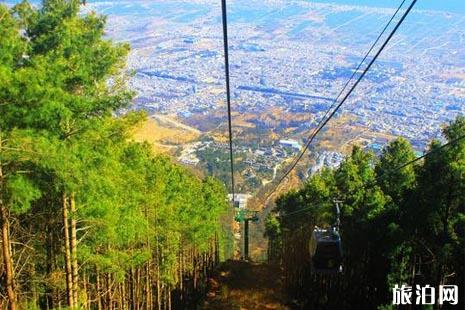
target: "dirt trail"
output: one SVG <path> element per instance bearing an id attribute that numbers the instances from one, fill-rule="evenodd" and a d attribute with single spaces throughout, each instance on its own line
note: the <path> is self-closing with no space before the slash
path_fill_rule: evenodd
<path id="1" fill-rule="evenodd" d="M 286 306 L 285 296 L 282 290 L 282 277 L 280 268 L 276 266 L 271 266 L 267 264 L 253 263 L 238 261 L 228 261 L 220 268 L 209 284 L 210 289 L 206 301 L 201 309 L 214 310 L 219 309 L 230 310 L 273 309 L 291 309 Z"/>
<path id="2" fill-rule="evenodd" d="M 160 114 L 154 114 L 153 113 L 152 118 L 159 121 L 159 122 L 166 123 L 177 128 L 193 133 L 197 135 L 200 135 L 201 133 L 202 132 L 197 129 L 182 123 L 176 120 Z"/>

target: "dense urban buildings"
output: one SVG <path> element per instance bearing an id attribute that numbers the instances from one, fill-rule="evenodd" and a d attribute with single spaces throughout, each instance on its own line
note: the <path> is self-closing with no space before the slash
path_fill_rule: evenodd
<path id="1" fill-rule="evenodd" d="M 275 168 L 298 151 L 294 146 L 286 147 L 282 142 L 290 139 L 295 141 L 295 146 L 304 144 L 309 133 L 334 100 L 392 14 L 395 9 L 344 4 L 351 1 L 336 1 L 341 4 L 304 1 L 232 1 L 228 3 L 229 16 L 233 105 L 237 151 L 245 154 L 241 161 L 243 178 L 251 180 L 261 173 L 258 183 L 265 183 L 277 174 Z M 129 84 L 137 93 L 136 107 L 152 114 L 164 114 L 203 132 L 197 143 L 180 146 L 179 161 L 189 165 L 201 165 L 207 163 L 204 154 L 227 150 L 219 136 L 226 136 L 225 118 L 223 50 L 219 2 L 198 0 L 190 1 L 106 1 L 89 3 L 86 9 L 109 15 L 108 36 L 117 41 L 131 43 L 132 49 L 128 65 L 135 74 Z M 397 136 L 404 136 L 410 140 L 418 152 L 422 152 L 431 138 L 439 137 L 441 126 L 465 111 L 465 13 L 450 13 L 420 6 L 409 18 L 339 113 L 335 133 L 338 139 L 320 145 L 311 156 L 315 166 L 309 170 L 314 171 L 324 163 L 336 163 L 343 157 L 331 155 L 330 160 L 323 159 L 329 154 L 347 152 L 348 145 L 359 144 L 378 152 L 386 142 Z M 227 157 L 216 156 L 218 161 L 227 161 Z"/>

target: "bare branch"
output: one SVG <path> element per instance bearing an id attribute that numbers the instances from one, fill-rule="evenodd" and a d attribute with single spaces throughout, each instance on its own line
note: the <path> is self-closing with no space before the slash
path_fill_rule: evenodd
<path id="1" fill-rule="evenodd" d="M 26 244 L 19 242 L 12 241 L 9 243 L 13 244 L 20 245 L 24 247 L 34 251 L 34 248 L 33 248 Z"/>
<path id="2" fill-rule="evenodd" d="M 88 232 L 85 232 L 81 238 L 79 238 L 79 241 L 78 239 L 77 244 L 80 244 L 85 238 L 88 234 Z"/>

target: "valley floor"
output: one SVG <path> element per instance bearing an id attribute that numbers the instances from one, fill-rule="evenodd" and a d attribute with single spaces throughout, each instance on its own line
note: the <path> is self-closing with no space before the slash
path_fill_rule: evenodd
<path id="1" fill-rule="evenodd" d="M 240 261 L 228 261 L 221 266 L 212 279 L 210 279 L 208 295 L 202 309 L 211 310 L 222 309 L 226 310 L 277 309 L 282 310 L 291 308 L 286 306 L 286 299 L 283 290 L 283 282 L 280 267 L 261 263 L 255 263 Z"/>

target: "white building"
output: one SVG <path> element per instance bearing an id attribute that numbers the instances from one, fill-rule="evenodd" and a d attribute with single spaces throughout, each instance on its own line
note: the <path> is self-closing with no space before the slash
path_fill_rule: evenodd
<path id="1" fill-rule="evenodd" d="M 278 142 L 284 147 L 291 147 L 296 149 L 299 150 L 303 147 L 301 145 L 298 141 L 294 140 L 287 139 L 283 139 Z"/>
<path id="2" fill-rule="evenodd" d="M 237 193 L 235 194 L 234 205 L 239 207 L 241 209 L 245 209 L 247 206 L 247 201 L 253 196 L 249 194 L 243 194 Z M 232 194 L 228 194 L 228 197 L 229 201 L 232 201 Z"/>

